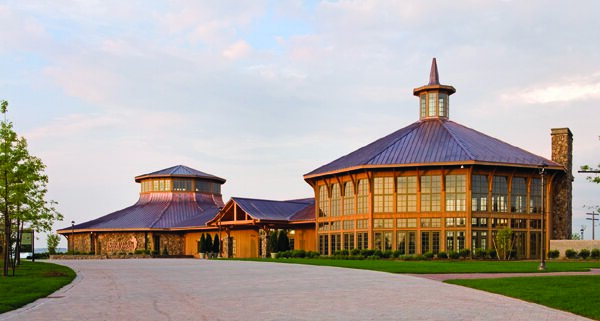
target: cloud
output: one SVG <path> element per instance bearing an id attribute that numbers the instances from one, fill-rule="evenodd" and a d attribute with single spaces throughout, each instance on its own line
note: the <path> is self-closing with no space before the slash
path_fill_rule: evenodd
<path id="1" fill-rule="evenodd" d="M 224 50 L 223 49 L 222 55 L 226 58 L 231 59 L 233 60 L 242 58 L 246 56 L 251 52 L 251 48 L 249 44 L 243 40 L 240 40 L 232 44 Z"/>
<path id="2" fill-rule="evenodd" d="M 512 101 L 520 100 L 529 104 L 567 103 L 600 98 L 600 73 L 591 77 L 581 78 L 574 80 L 567 80 L 556 83 L 544 84 L 533 86 L 520 90 L 516 93 L 512 92 L 501 96 L 503 100 Z"/>

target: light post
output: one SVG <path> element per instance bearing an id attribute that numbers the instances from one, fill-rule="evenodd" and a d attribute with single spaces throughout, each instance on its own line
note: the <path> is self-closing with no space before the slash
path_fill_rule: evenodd
<path id="1" fill-rule="evenodd" d="M 219 249 L 218 258 L 222 258 L 222 247 L 221 230 L 221 223 L 222 215 L 217 222 L 218 224 L 218 230 L 219 234 L 218 239 L 219 237 Z M 219 207 L 219 213 L 220 215 L 224 207 Z"/>
<path id="2" fill-rule="evenodd" d="M 545 259 L 546 252 L 545 249 L 545 243 L 546 245 L 544 233 L 545 227 L 545 208 L 544 204 L 545 200 L 545 188 L 544 177 L 546 173 L 546 169 L 547 165 L 543 164 L 539 166 L 539 173 L 541 177 L 541 212 L 542 216 L 541 225 L 541 242 L 542 240 L 541 249 L 541 260 L 539 265 L 538 270 L 546 270 Z"/>
<path id="3" fill-rule="evenodd" d="M 74 227 L 75 221 L 70 222 L 72 223 L 72 227 L 71 242 L 71 253 L 74 254 Z"/>

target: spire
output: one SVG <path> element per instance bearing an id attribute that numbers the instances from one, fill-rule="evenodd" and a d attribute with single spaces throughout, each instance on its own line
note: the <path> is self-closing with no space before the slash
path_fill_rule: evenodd
<path id="1" fill-rule="evenodd" d="M 438 70 L 435 56 L 432 61 L 430 74 L 428 86 L 435 85 L 440 85 L 439 78 Z"/>

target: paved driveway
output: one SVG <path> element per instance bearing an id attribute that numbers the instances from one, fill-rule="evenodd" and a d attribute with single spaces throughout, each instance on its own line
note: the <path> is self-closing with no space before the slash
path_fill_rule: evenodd
<path id="1" fill-rule="evenodd" d="M 215 261 L 191 259 L 153 259 L 131 260 L 102 260 L 54 261 L 71 267 L 77 271 L 78 277 L 74 283 L 45 299 L 41 299 L 19 310 L 0 315 L 0 320 L 234 320 L 494 320 L 588 320 L 577 316 L 522 301 L 417 277 L 369 271 L 285 264 L 233 261 Z"/>

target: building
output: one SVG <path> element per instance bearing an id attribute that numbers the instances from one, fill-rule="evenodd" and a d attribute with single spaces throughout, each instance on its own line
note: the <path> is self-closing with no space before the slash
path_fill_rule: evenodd
<path id="1" fill-rule="evenodd" d="M 419 98 L 417 108 L 419 120 L 353 152 L 305 174 L 304 179 L 312 187 L 315 198 L 280 201 L 234 197 L 223 205 L 220 187 L 226 180 L 181 165 L 134 177 L 141 186 L 139 201 L 132 206 L 90 221 L 59 230 L 60 234 L 68 238 L 70 250 L 103 254 L 129 253 L 141 249 L 178 255 L 198 255 L 198 243 L 203 233 L 209 233 L 221 240 L 221 254 L 225 257 L 267 257 L 267 236 L 271 230 L 286 229 L 294 249 L 317 250 L 325 256 L 342 249 L 365 249 L 398 250 L 404 254 L 433 253 L 492 247 L 495 234 L 502 228 L 510 227 L 515 233 L 518 258 L 540 258 L 542 241 L 548 249 L 549 239 L 569 239 L 571 234 L 572 156 L 572 134 L 568 128 L 552 129 L 552 160 L 538 156 L 450 120 L 450 96 L 456 92 L 454 87 L 440 84 L 437 65 L 434 57 L 428 84 L 414 89 L 413 94 Z"/>
<path id="2" fill-rule="evenodd" d="M 542 223 L 549 234 L 545 241 L 547 249 L 550 238 L 561 239 L 570 238 L 571 229 L 572 135 L 568 128 L 552 129 L 552 160 L 546 159 L 454 122 L 450 120 L 450 96 L 456 92 L 454 87 L 440 84 L 435 57 L 432 63 L 428 85 L 414 89 L 413 94 L 419 98 L 417 108 L 420 120 L 304 175 L 304 179 L 313 188 L 317 204 L 316 222 L 318 251 L 326 256 L 339 249 L 368 248 L 387 250 L 398 250 L 404 254 L 412 254 L 492 247 L 492 240 L 499 229 L 510 227 L 516 235 L 516 249 L 520 258 L 539 258 L 542 239 Z M 542 208 L 548 213 L 548 219 L 543 221 Z M 541 169 L 545 179 L 542 187 Z"/>

